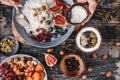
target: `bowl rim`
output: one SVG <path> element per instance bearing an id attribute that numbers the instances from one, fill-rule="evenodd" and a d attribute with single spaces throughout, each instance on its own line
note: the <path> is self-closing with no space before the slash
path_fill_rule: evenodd
<path id="1" fill-rule="evenodd" d="M 90 25 L 83 27 L 78 31 L 77 32 L 75 36 L 74 41 L 76 45 L 80 52 L 81 51 L 85 53 L 91 53 L 97 51 L 102 45 L 102 37 L 101 32 L 98 30 L 99 29 L 94 26 Z M 76 40 L 78 33 L 83 29 L 85 28 L 93 28 L 97 30 L 101 38 L 101 40 L 100 44 L 98 48 L 92 51 L 88 52 L 84 51 L 79 48 L 77 43 Z"/>

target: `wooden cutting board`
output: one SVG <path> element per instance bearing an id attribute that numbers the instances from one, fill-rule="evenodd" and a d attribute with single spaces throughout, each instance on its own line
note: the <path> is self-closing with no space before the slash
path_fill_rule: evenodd
<path id="1" fill-rule="evenodd" d="M 22 38 L 17 31 L 13 22 L 12 23 L 12 31 L 14 36 L 20 43 L 28 45 L 30 44 Z"/>

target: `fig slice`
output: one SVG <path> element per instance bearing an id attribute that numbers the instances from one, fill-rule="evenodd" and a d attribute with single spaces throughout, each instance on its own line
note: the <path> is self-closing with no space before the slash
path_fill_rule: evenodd
<path id="1" fill-rule="evenodd" d="M 50 54 L 46 54 L 45 52 L 45 58 L 46 64 L 50 67 L 54 67 L 52 66 L 56 65 L 57 61 L 57 58 L 54 56 Z"/>
<path id="2" fill-rule="evenodd" d="M 60 14 L 56 14 L 54 18 L 53 19 L 53 23 L 57 26 L 63 26 L 67 25 L 67 21 L 66 21 L 65 17 Z"/>
<path id="3" fill-rule="evenodd" d="M 50 11 L 54 13 L 59 11 L 62 10 L 63 6 L 56 6 L 51 8 L 50 7 Z"/>
<path id="4" fill-rule="evenodd" d="M 56 5 L 61 6 L 65 5 L 65 3 L 61 0 L 55 0 Z"/>

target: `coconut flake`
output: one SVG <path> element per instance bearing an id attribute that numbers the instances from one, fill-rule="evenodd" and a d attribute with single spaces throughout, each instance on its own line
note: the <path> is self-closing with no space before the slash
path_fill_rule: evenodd
<path id="1" fill-rule="evenodd" d="M 71 13 L 72 13 L 71 16 L 71 22 L 74 23 L 81 23 L 84 19 L 85 21 L 85 19 L 87 16 L 87 12 L 85 8 L 81 6 L 76 6 L 72 8 Z"/>

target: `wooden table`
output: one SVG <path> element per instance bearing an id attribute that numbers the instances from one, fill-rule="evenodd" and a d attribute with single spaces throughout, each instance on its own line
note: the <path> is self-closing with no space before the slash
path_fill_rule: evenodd
<path id="1" fill-rule="evenodd" d="M 119 0 L 117 1 L 111 2 L 114 0 L 104 0 L 100 2 L 97 8 L 95 13 L 90 21 L 85 25 L 89 26 L 88 25 L 96 26 L 100 31 L 102 35 L 103 40 L 102 43 L 101 48 L 96 51 L 90 54 L 88 54 L 81 52 L 77 49 L 75 44 L 74 41 L 74 36 L 76 33 L 77 32 L 73 32 L 73 33 L 67 41 L 67 45 L 70 44 L 72 45 L 67 49 L 66 47 L 65 52 L 66 52 L 65 55 L 70 54 L 68 53 L 73 53 L 78 55 L 82 57 L 85 63 L 85 68 L 86 70 L 82 73 L 87 73 L 88 77 L 86 80 L 120 80 L 120 74 L 119 74 L 115 71 L 119 69 L 118 68 L 116 65 L 117 62 L 120 61 L 120 46 L 115 45 L 115 41 L 120 42 L 120 12 L 119 8 L 120 8 L 119 4 Z M 62 74 L 62 73 L 59 67 L 59 64 L 64 55 L 60 55 L 59 52 L 59 51 L 64 48 L 60 45 L 54 47 L 54 52 L 50 53 L 57 57 L 58 61 L 57 65 L 55 65 L 52 69 L 47 66 L 45 62 L 44 56 L 42 53 L 46 52 L 47 49 L 43 49 L 34 47 L 29 45 L 21 44 L 20 42 L 20 47 L 18 53 L 16 54 L 26 54 L 31 55 L 40 60 L 43 65 L 44 65 L 48 75 L 48 80 L 83 80 L 81 77 L 72 79 L 68 78 Z M 3 13 L 2 11 L 2 13 L 5 18 L 6 16 L 6 22 L 7 20 L 6 26 L 5 24 L 3 28 L 0 24 L 0 29 L 2 29 L 2 32 L 0 32 L 0 35 L 6 35 L 13 34 L 12 31 L 11 25 L 12 23 L 12 18 L 11 20 L 12 14 L 12 7 L 4 6 L 6 5 L 1 5 Z M 101 22 L 100 18 L 97 18 L 96 16 L 97 12 L 103 10 L 101 9 L 110 10 L 108 11 L 113 10 L 113 9 L 117 11 L 113 13 L 114 15 L 114 19 L 111 20 L 103 23 Z M 108 77 L 105 76 L 105 74 L 107 71 L 111 71 L 112 72 L 112 76 Z M 103 54 L 107 54 L 108 55 L 108 59 L 106 60 L 104 60 L 101 58 Z M 98 57 L 95 59 L 91 58 L 91 55 L 94 53 L 96 53 Z M 94 69 L 94 71 L 92 72 L 88 72 L 88 67 L 93 67 Z M 7 58 L 5 56 L 1 55 L 0 56 L 0 63 L 3 59 Z M 117 54 L 119 55 L 114 55 Z M 111 6 L 112 4 L 112 8 Z M 119 77 L 116 77 L 117 76 Z"/>

